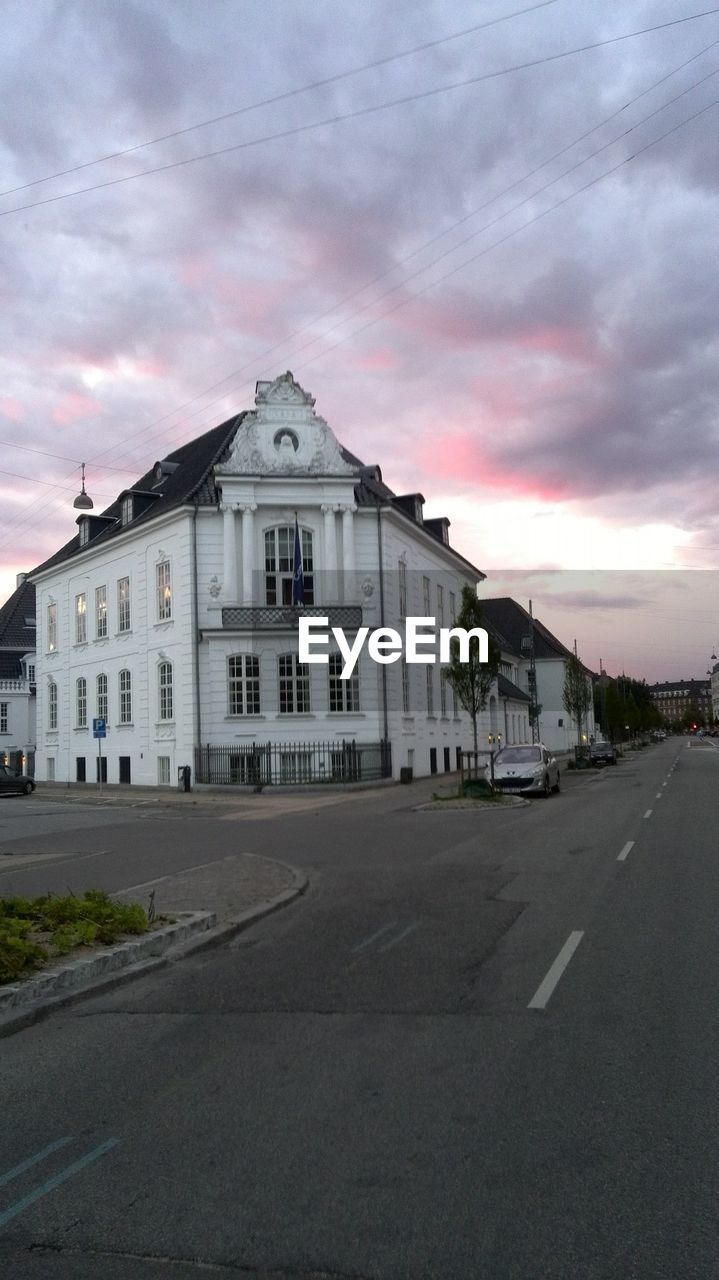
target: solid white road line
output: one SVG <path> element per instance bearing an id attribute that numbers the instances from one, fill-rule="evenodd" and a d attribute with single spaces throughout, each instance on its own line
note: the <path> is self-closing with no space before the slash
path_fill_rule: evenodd
<path id="1" fill-rule="evenodd" d="M 378 952 L 385 952 L 405 938 L 419 927 L 421 921 L 415 921 L 408 926 L 398 935 L 377 948 Z"/>
<path id="2" fill-rule="evenodd" d="M 616 859 L 619 861 L 627 860 L 626 859 L 629 853 L 633 847 L 635 842 L 633 841 L 628 841 L 624 846 Z"/>
<path id="3" fill-rule="evenodd" d="M 646 819 L 648 819 L 652 814 L 653 811 L 654 810 L 650 809 L 645 812 L 644 817 Z"/>
<path id="4" fill-rule="evenodd" d="M 536 992 L 528 1004 L 528 1008 L 544 1009 L 581 940 L 583 936 L 583 931 L 573 931 L 562 948 Z"/>

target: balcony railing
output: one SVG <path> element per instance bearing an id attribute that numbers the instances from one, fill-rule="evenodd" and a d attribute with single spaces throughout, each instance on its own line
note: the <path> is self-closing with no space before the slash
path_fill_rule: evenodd
<path id="1" fill-rule="evenodd" d="M 23 679 L 0 679 L 0 692 L 30 692 L 34 685 Z"/>
<path id="2" fill-rule="evenodd" d="M 296 629 L 299 625 L 299 617 L 327 617 L 329 627 L 339 627 L 348 632 L 357 630 L 362 624 L 362 606 L 347 605 L 299 606 L 250 606 L 222 607 L 222 625 L 224 629 L 243 630 L 263 630 Z"/>

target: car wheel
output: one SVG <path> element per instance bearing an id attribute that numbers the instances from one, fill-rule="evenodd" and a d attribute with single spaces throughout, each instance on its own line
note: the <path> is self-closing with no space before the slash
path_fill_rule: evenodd
<path id="1" fill-rule="evenodd" d="M 27 795 L 31 794 L 34 789 L 34 784 L 29 781 L 24 784 L 23 791 L 24 794 Z"/>
<path id="2" fill-rule="evenodd" d="M 560 776 L 558 772 L 557 777 L 557 781 L 555 787 L 552 789 L 556 792 L 555 793 L 559 794 L 560 792 Z"/>
<path id="3" fill-rule="evenodd" d="M 544 779 L 543 793 L 545 798 L 548 798 L 551 794 L 552 789 L 549 780 L 548 774 L 545 774 Z"/>

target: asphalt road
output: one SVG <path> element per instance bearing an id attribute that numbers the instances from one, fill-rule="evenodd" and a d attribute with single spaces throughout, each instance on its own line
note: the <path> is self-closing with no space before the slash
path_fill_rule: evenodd
<path id="1" fill-rule="evenodd" d="M 210 1274 L 261 1277 L 402 1280 L 406 1278 L 714 1278 L 719 1275 L 717 1062 L 719 1058 L 719 880 L 715 867 L 719 750 L 672 739 L 591 779 L 577 774 L 559 796 L 510 812 L 416 813 L 410 806 L 417 792 L 403 788 L 257 821 L 242 808 L 185 813 L 106 810 L 107 822 L 71 828 L 42 838 L 48 854 L 26 853 L 37 833 L 17 837 L 18 868 L 2 869 L 0 892 L 83 871 L 111 881 L 174 860 L 241 850 L 278 856 L 307 870 L 312 888 L 295 906 L 262 922 L 227 946 L 67 1011 L 0 1043 L 0 1083 L 4 1118 L 0 1172 L 0 1269 L 15 1279 L 176 1280 Z"/>

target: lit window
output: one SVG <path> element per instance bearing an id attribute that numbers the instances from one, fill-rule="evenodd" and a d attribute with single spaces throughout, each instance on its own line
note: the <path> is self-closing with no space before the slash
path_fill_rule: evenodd
<path id="1" fill-rule="evenodd" d="M 159 621 L 169 620 L 172 616 L 172 593 L 170 561 L 164 561 L 156 566 L 157 615 Z"/>
<path id="2" fill-rule="evenodd" d="M 76 726 L 79 728 L 87 728 L 87 682 L 85 677 L 79 677 L 76 682 Z"/>
<path id="3" fill-rule="evenodd" d="M 87 617 L 86 594 L 82 593 L 75 597 L 76 644 L 84 644 L 87 640 Z"/>
<path id="4" fill-rule="evenodd" d="M 50 603 L 47 607 L 47 648 L 48 652 L 54 652 L 57 648 L 57 607 L 56 603 Z"/>
<path id="5" fill-rule="evenodd" d="M 58 694 L 57 685 L 54 681 L 50 681 L 48 685 L 48 730 L 57 730 L 58 724 Z"/>
<path id="6" fill-rule="evenodd" d="M 265 604 L 270 605 L 292 606 L 294 568 L 294 547 L 295 531 L 294 526 L 283 526 L 265 531 Z M 304 603 L 311 606 L 314 602 L 313 549 L 312 531 L 303 528 L 300 532 L 301 542 Z"/>
<path id="7" fill-rule="evenodd" d="M 106 638 L 108 633 L 107 608 L 107 590 L 105 584 L 96 588 L 95 593 L 96 639 Z"/>
<path id="8" fill-rule="evenodd" d="M 131 627 L 130 602 L 130 582 L 129 577 L 124 577 L 118 580 L 117 588 L 118 598 L 118 632 L 129 632 Z"/>
<path id="9" fill-rule="evenodd" d="M 356 668 L 349 678 L 344 680 L 340 677 L 345 661 L 339 653 L 329 654 L 329 711 L 334 712 L 358 712 L 360 708 L 359 687 L 359 676 Z"/>
<path id="10" fill-rule="evenodd" d="M 170 721 L 173 717 L 173 671 L 171 662 L 162 662 L 158 669 L 159 705 L 159 720 L 164 721 Z"/>
<path id="11" fill-rule="evenodd" d="M 279 707 L 280 713 L 288 714 L 293 713 L 305 713 L 310 711 L 310 692 L 309 669 L 308 665 L 300 663 L 297 655 L 287 654 L 278 656 L 279 688 Z"/>
<path id="12" fill-rule="evenodd" d="M 131 674 L 129 670 L 125 669 L 119 673 L 119 703 L 120 707 L 119 724 L 128 724 L 132 723 L 132 701 Z"/>
<path id="13" fill-rule="evenodd" d="M 260 714 L 260 684 L 259 659 L 251 655 L 236 655 L 228 658 L 228 711 L 231 716 Z"/>

